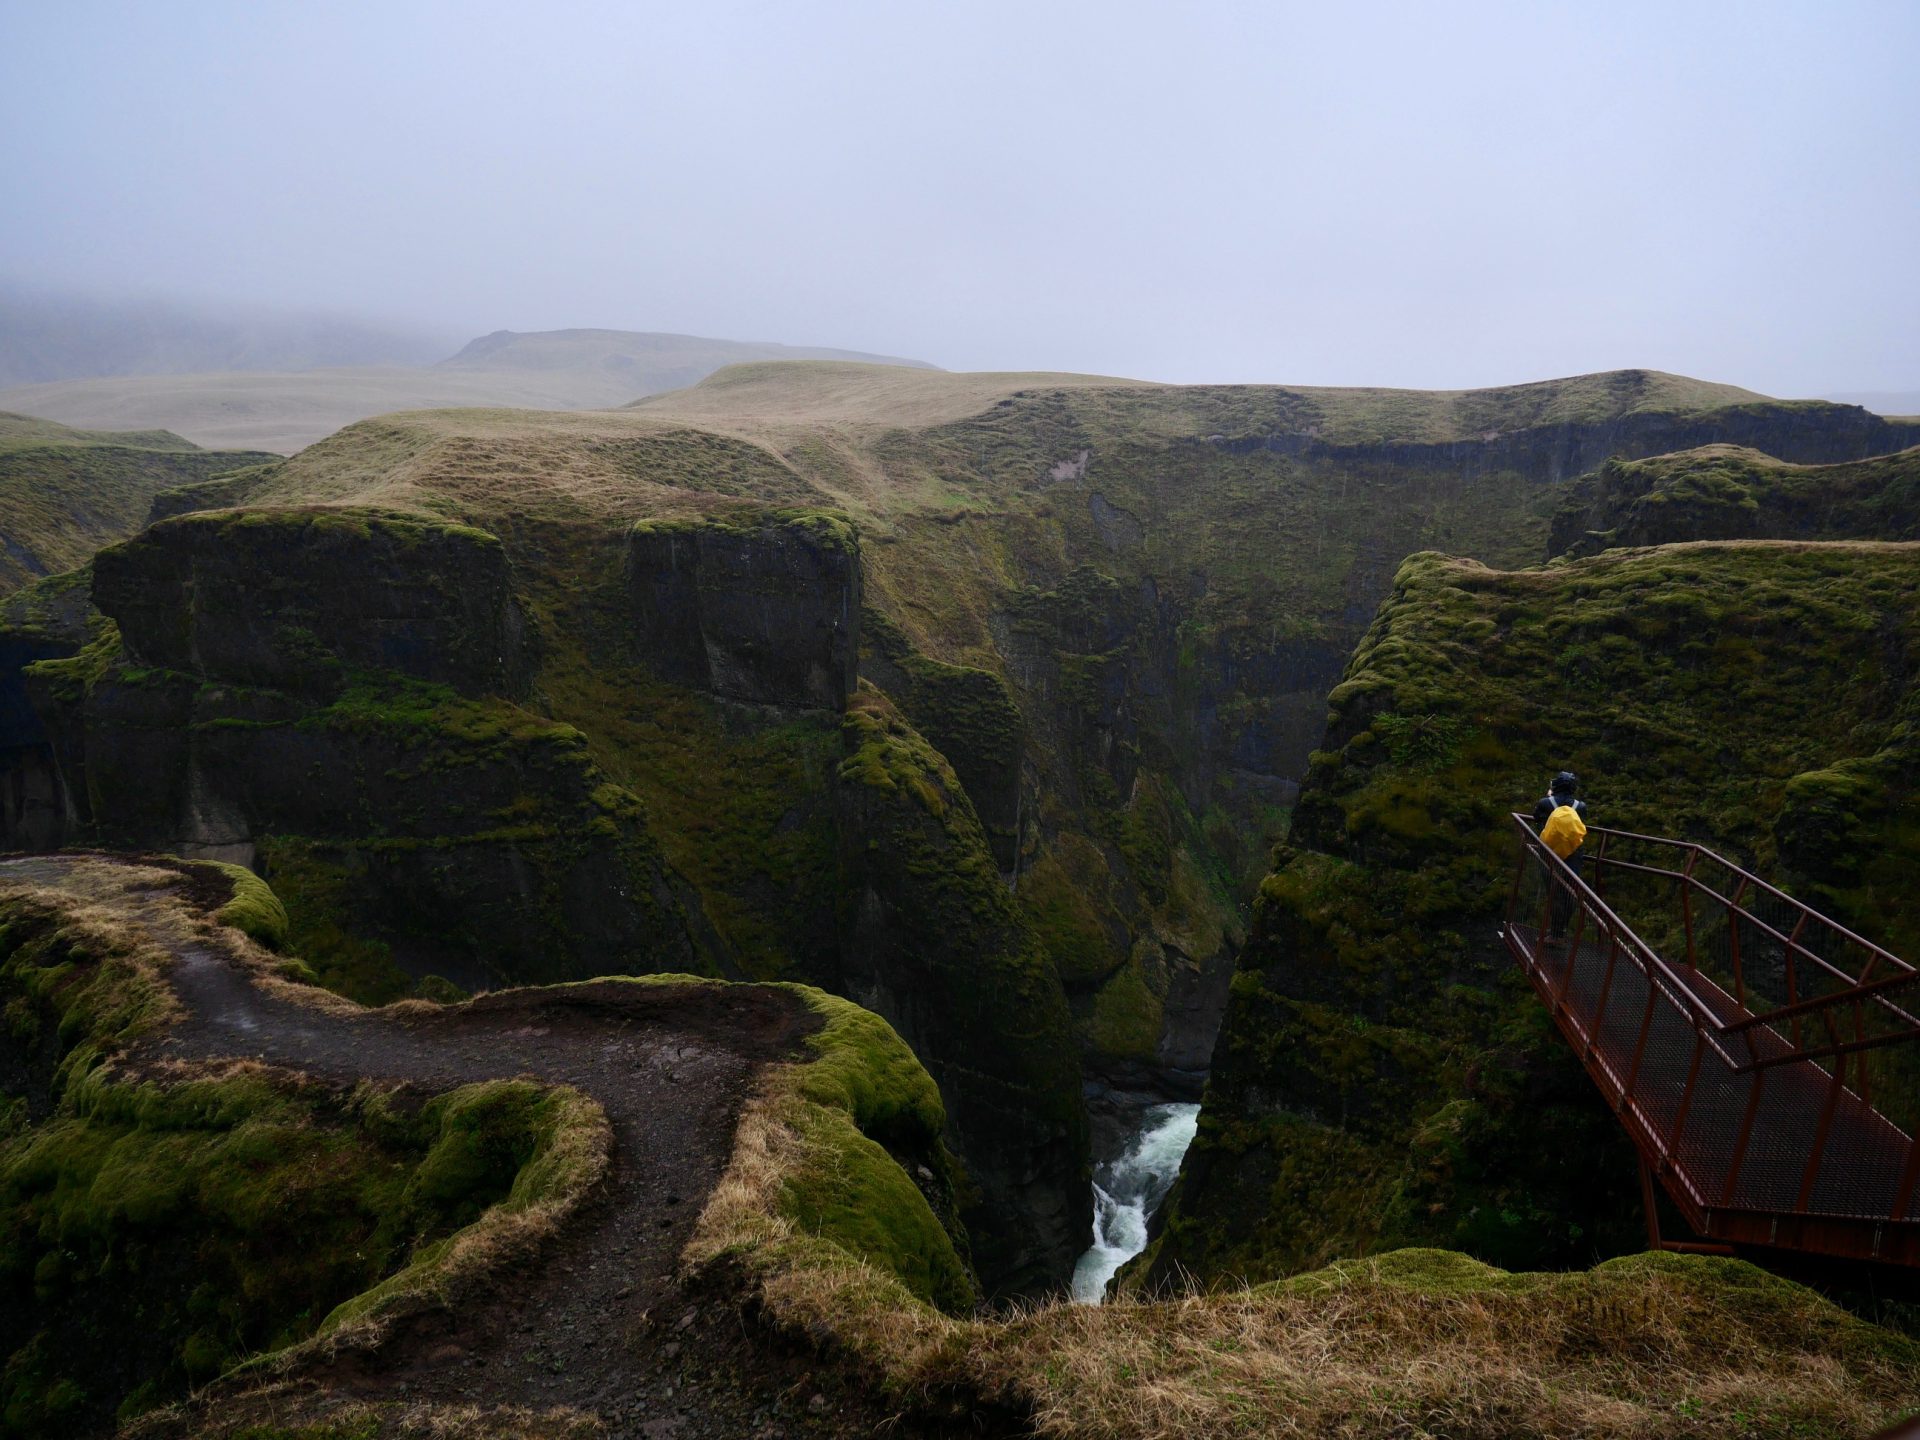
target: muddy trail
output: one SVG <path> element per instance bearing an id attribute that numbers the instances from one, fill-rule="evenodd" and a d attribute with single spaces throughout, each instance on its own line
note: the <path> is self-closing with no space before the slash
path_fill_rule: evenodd
<path id="1" fill-rule="evenodd" d="M 677 1259 L 730 1156 L 739 1111 L 763 1065 L 794 1056 L 820 1019 L 792 992 L 750 985 L 637 986 L 616 982 L 497 992 L 448 1008 L 350 1012 L 287 1000 L 256 985 L 244 965 L 193 924 L 194 913 L 222 900 L 188 879 L 144 890 L 102 883 L 103 867 L 129 866 L 100 855 L 0 860 L 0 894 L 25 887 L 102 905 L 172 958 L 166 977 L 185 1014 L 122 1061 L 136 1071 L 171 1061 L 253 1060 L 346 1088 L 364 1080 L 414 1087 L 424 1096 L 475 1082 L 518 1078 L 576 1087 L 603 1106 L 613 1133 L 613 1164 L 601 1196 L 556 1235 L 523 1273 L 497 1275 L 480 1303 L 415 1321 L 370 1355 L 355 1354 L 297 1382 L 320 1408 L 340 1402 L 575 1411 L 610 1434 L 661 1440 L 805 1434 L 929 1433 L 913 1420 L 889 1413 L 844 1376 L 764 1332 L 722 1294 L 687 1294 L 676 1280 Z"/>

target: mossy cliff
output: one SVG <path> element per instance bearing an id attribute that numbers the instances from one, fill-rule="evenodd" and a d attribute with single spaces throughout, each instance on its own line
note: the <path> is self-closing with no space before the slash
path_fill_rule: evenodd
<path id="1" fill-rule="evenodd" d="M 845 522 L 820 514 L 750 515 L 740 522 L 648 520 L 635 525 L 630 537 L 626 571 L 634 600 L 635 640 L 654 675 L 736 700 L 839 710 L 856 682 L 860 604 L 860 568 L 856 535 Z"/>
<path id="2" fill-rule="evenodd" d="M 161 522 L 126 543 L 106 548 L 93 561 L 93 603 L 117 623 L 128 659 L 142 669 L 201 673 L 235 685 L 331 698 L 351 671 L 387 671 L 472 696 L 524 694 L 528 669 L 523 622 L 509 586 L 507 556 L 496 539 L 483 531 L 406 516 L 335 510 L 254 510 L 197 513 Z"/>
<path id="3" fill-rule="evenodd" d="M 90 567 L 35 581 L 0 600 L 0 849 L 51 849 L 75 829 L 76 819 L 46 725 L 34 707 L 25 679 L 26 668 L 42 660 L 69 658 L 78 652 L 101 622 L 90 602 Z"/>
<path id="4" fill-rule="evenodd" d="M 842 723 L 845 747 L 836 800 L 841 822 L 840 891 L 848 928 L 838 989 L 886 1018 L 914 1046 L 941 1087 L 950 1119 L 979 1189 L 964 1209 L 981 1269 L 1011 1290 L 1040 1290 L 1071 1267 L 1090 1225 L 1090 1191 L 1086 1183 L 1088 1140 L 1067 1003 L 1049 958 L 1002 883 L 974 809 L 953 770 L 877 691 L 858 695 Z"/>
<path id="5" fill-rule="evenodd" d="M 155 496 L 165 490 L 278 459 L 265 453 L 203 450 L 168 432 L 110 432 L 79 429 L 0 411 L 0 596 L 34 580 L 81 565 L 101 546 L 129 536 L 147 522 Z"/>
<path id="6" fill-rule="evenodd" d="M 336 1306 L 406 1264 L 411 1252 L 468 1223 L 506 1193 L 537 1148 L 544 1103 L 536 1087 L 509 1083 L 471 1086 L 420 1102 L 367 1088 L 345 1093 L 252 1067 L 198 1074 L 175 1083 L 139 1082 L 115 1070 L 110 1058 L 166 1020 L 167 1001 L 150 974 L 104 934 L 27 900 L 0 909 L 0 998 L 5 998 L 7 1064 L 0 1068 L 0 1425 L 10 1435 L 46 1437 L 95 1432 L 182 1394 L 249 1356 L 311 1335 Z"/>
<path id="7" fill-rule="evenodd" d="M 375 512 L 252 511 L 199 514 L 164 522 L 95 558 L 93 589 L 105 626 L 79 655 L 29 666 L 25 682 L 58 757 L 77 838 L 258 863 L 286 894 L 296 938 L 336 988 L 371 1002 L 405 993 L 413 978 L 435 972 L 467 985 L 685 967 L 698 962 L 637 800 L 597 770 L 579 733 L 515 704 L 529 671 L 523 625 L 499 542 L 477 530 Z"/>
<path id="8" fill-rule="evenodd" d="M 1527 808 L 1557 768 L 1579 771 L 1594 820 L 1610 827 L 1702 840 L 1901 952 L 1920 950 L 1920 912 L 1909 880 L 1920 860 L 1915 672 L 1920 659 L 1920 549 L 1908 545 L 1729 543 L 1628 551 L 1516 574 L 1431 554 L 1410 558 L 1331 700 L 1332 711 L 1285 845 L 1260 890 L 1253 930 L 1235 978 L 1199 1128 L 1156 1245 L 1134 1279 L 1271 1277 L 1376 1247 L 1436 1242 L 1509 1266 L 1569 1265 L 1641 1244 L 1631 1150 L 1496 938 L 1514 854 L 1507 812 Z"/>
<path id="9" fill-rule="evenodd" d="M 824 742 L 798 700 L 834 709 L 858 635 L 872 677 L 957 769 L 1005 874 L 1063 974 L 1089 1065 L 1113 1079 L 1193 1089 L 1204 1067 L 1252 893 L 1319 735 L 1324 698 L 1404 555 L 1436 544 L 1501 565 L 1538 556 L 1563 478 L 1606 459 L 1716 440 L 1763 445 L 1797 460 L 1838 460 L 1910 443 L 1907 432 L 1853 407 L 1769 401 L 1742 390 L 1637 371 L 1461 393 L 1155 386 L 1071 376 L 961 376 L 841 363 L 741 366 L 617 416 L 456 412 L 388 417 L 352 427 L 244 484 L 246 503 L 386 505 L 474 524 L 502 537 L 551 651 L 540 660 L 535 700 L 584 731 L 600 759 L 660 816 L 661 842 L 700 892 L 699 910 L 748 974 L 821 973 L 792 967 L 830 941 L 807 881 L 832 843 L 816 776 Z M 736 812 L 775 852 L 766 865 L 724 835 Z M 724 707 L 745 700 L 793 712 L 773 727 Z M 746 782 L 745 806 L 690 771 L 720 771 Z M 693 716 L 698 740 L 669 738 L 666 715 Z M 860 590 L 842 559 L 857 526 Z"/>
<path id="10" fill-rule="evenodd" d="M 1714 446 L 1637 461 L 1613 460 L 1571 485 L 1554 517 L 1548 547 L 1551 554 L 1592 554 L 1608 548 L 1718 539 L 1865 539 L 1906 540 L 1920 538 L 1920 448 L 1858 461 L 1821 465 L 1792 465 L 1750 448 Z"/>

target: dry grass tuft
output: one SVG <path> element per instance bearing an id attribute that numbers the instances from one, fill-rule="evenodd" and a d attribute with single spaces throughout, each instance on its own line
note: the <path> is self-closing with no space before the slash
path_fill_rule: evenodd
<path id="1" fill-rule="evenodd" d="M 867 1372 L 890 1397 L 936 1410 L 982 1404 L 1024 1415 L 1037 1435 L 1098 1440 L 1204 1440 L 1251 1436 L 1349 1437 L 1763 1437 L 1863 1435 L 1920 1405 L 1920 1347 L 1854 1319 L 1811 1293 L 1736 1261 L 1663 1255 L 1633 1257 L 1578 1274 L 1511 1275 L 1446 1252 L 1404 1251 L 1253 1290 L 1156 1302 L 1044 1306 L 1001 1320 L 955 1320 L 912 1297 L 893 1277 L 797 1230 L 778 1213 L 784 1179 L 811 1158 L 790 1080 L 774 1070 L 742 1114 L 733 1164 L 712 1196 L 684 1260 L 691 1266 L 736 1261 L 773 1323 Z"/>

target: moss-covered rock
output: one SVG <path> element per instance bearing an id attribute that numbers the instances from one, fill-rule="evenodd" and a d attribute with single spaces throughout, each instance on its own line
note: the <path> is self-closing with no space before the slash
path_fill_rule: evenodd
<path id="1" fill-rule="evenodd" d="M 1920 538 L 1920 448 L 1862 460 L 1820 465 L 1793 465 L 1751 448 L 1719 445 L 1636 461 L 1612 460 L 1570 486 L 1552 523 L 1549 554 L 1593 554 L 1608 548 L 1723 539 L 1857 539 L 1908 540 Z"/>
<path id="2" fill-rule="evenodd" d="M 733 519 L 641 520 L 630 532 L 626 565 L 637 654 L 658 677 L 742 701 L 840 710 L 856 681 L 861 597 L 858 533 L 844 518 L 820 512 L 748 512 Z"/>
<path id="3" fill-rule="evenodd" d="M 94 603 L 117 622 L 130 659 L 139 667 L 207 675 L 235 685 L 326 695 L 337 691 L 346 673 L 380 669 L 451 687 L 466 696 L 523 693 L 528 668 L 523 621 L 509 587 L 505 552 L 495 537 L 474 528 L 370 511 L 263 508 L 190 514 L 156 524 L 136 538 L 103 551 L 94 561 Z"/>
<path id="4" fill-rule="evenodd" d="M 292 939 L 312 951 L 323 976 L 364 1000 L 394 999 L 417 976 L 435 972 L 465 985 L 701 966 L 639 801 L 595 766 L 581 732 L 535 714 L 512 697 L 525 682 L 520 620 L 499 542 L 475 530 L 383 514 L 272 511 L 200 514 L 166 522 L 97 559 L 94 589 L 109 616 L 79 654 L 26 667 L 24 679 L 72 814 L 67 837 L 269 867 L 292 913 Z"/>
<path id="5" fill-rule="evenodd" d="M 964 1210 L 980 1275 L 993 1290 L 1041 1290 L 1065 1272 L 1085 1244 L 1090 1222 L 1087 1128 L 1080 1101 L 1080 1079 L 1064 993 L 1049 958 L 1010 900 L 971 804 L 951 767 L 873 690 L 857 695 L 843 722 L 845 749 L 837 792 L 842 822 L 842 895 L 849 923 L 841 986 L 844 993 L 887 1018 L 913 1046 L 941 1088 L 956 1148 L 977 1188 Z"/>
<path id="6" fill-rule="evenodd" d="M 1920 562 L 1911 546 L 1724 544 L 1625 551 L 1536 572 L 1504 573 L 1430 554 L 1409 560 L 1339 688 L 1285 847 L 1260 892 L 1253 935 L 1241 959 L 1196 1142 L 1147 1273 L 1265 1277 L 1384 1244 L 1435 1243 L 1514 1267 L 1570 1264 L 1640 1243 L 1630 1148 L 1504 952 L 1497 932 L 1514 854 L 1509 821 L 1561 766 L 1580 772 L 1593 819 L 1604 826 L 1699 840 L 1753 867 L 1898 951 L 1920 950 L 1920 911 L 1905 880 L 1920 861 L 1915 792 L 1914 668 L 1920 645 Z"/>
<path id="7" fill-rule="evenodd" d="M 0 984 L 14 1046 L 31 1045 L 43 1061 L 22 1097 L 34 1122 L 0 1139 L 0 1416 L 9 1435 L 48 1436 L 76 1434 L 170 1401 L 253 1353 L 294 1342 L 314 1331 L 334 1307 L 407 1262 L 410 1252 L 465 1224 L 506 1193 L 535 1147 L 538 1097 L 531 1085 L 479 1085 L 404 1106 L 371 1089 L 350 1094 L 250 1071 L 165 1085 L 124 1081 L 101 1060 L 157 1021 L 165 1003 L 136 966 L 52 913 L 16 901 L 0 923 Z"/>

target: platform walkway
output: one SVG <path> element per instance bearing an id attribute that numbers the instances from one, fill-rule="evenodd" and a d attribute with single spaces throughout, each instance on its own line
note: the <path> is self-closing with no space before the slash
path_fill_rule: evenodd
<path id="1" fill-rule="evenodd" d="M 1841 1259 L 1920 1267 L 1920 1145 L 1886 1110 L 1912 1124 L 1920 1090 L 1920 971 L 1700 846 L 1625 832 L 1589 829 L 1578 874 L 1543 847 L 1526 816 L 1515 815 L 1520 850 L 1505 929 L 1506 943 L 1638 1149 L 1649 1183 L 1660 1184 L 1700 1239 L 1680 1245 L 1767 1247 Z"/>

